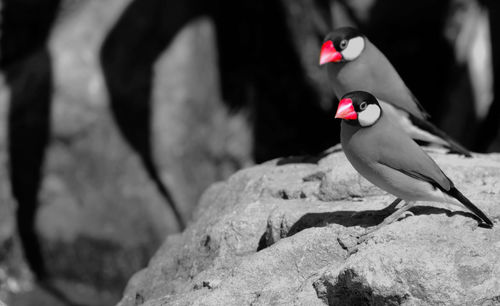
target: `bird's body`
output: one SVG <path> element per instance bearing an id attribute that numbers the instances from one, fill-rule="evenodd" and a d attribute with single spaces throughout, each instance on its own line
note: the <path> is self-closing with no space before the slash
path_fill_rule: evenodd
<path id="1" fill-rule="evenodd" d="M 423 108 L 411 93 L 393 66 L 378 48 L 365 37 L 365 49 L 356 60 L 336 63 L 327 66 L 328 76 L 336 96 L 339 99 L 347 93 L 357 90 L 361 90 L 372 93 L 380 102 L 391 104 L 395 107 L 405 111 L 420 119 L 425 119 L 429 117 Z"/>
<path id="2" fill-rule="evenodd" d="M 388 116 L 382 115 L 373 128 L 362 128 L 343 119 L 341 126 L 341 141 L 345 154 L 349 161 L 358 172 L 369 181 L 380 188 L 406 201 L 428 201 L 445 202 L 457 204 L 456 200 L 446 195 L 438 188 L 426 181 L 420 180 L 410 176 L 401 171 L 402 169 L 418 171 L 432 179 L 443 188 L 449 190 L 452 185 L 451 181 L 444 174 L 430 157 L 410 138 L 399 128 L 390 121 Z M 397 155 L 397 158 L 390 155 Z"/>
<path id="3" fill-rule="evenodd" d="M 336 118 L 342 118 L 341 129 L 341 141 L 343 149 L 348 160 L 359 173 L 373 184 L 408 203 L 419 201 L 441 202 L 464 206 L 477 216 L 485 227 L 492 227 L 493 223 L 488 217 L 459 191 L 429 155 L 394 122 L 394 117 L 386 115 L 378 100 L 372 94 L 362 91 L 357 91 L 349 93 L 342 97 L 337 111 Z M 398 210 L 399 214 L 412 205 L 408 206 Z"/>
<path id="4" fill-rule="evenodd" d="M 394 67 L 379 49 L 366 37 L 353 28 L 340 28 L 328 35 L 323 45 L 320 57 L 320 64 L 327 64 L 328 76 L 335 94 L 339 99 L 347 93 L 357 90 L 369 92 L 377 98 L 385 113 L 409 135 L 414 139 L 436 144 L 447 147 L 453 151 L 467 156 L 471 156 L 468 151 L 427 120 L 429 115 L 408 88 Z"/>

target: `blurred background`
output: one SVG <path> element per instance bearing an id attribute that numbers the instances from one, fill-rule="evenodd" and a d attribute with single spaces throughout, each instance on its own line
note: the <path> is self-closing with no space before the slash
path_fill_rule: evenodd
<path id="1" fill-rule="evenodd" d="M 145 265 L 167 235 L 179 232 L 188 224 L 199 197 L 210 184 L 225 179 L 240 168 L 281 156 L 317 154 L 339 142 L 339 123 L 332 118 L 337 102 L 327 80 L 326 71 L 318 66 L 319 51 L 324 36 L 335 27 L 350 25 L 359 28 L 388 57 L 409 87 L 432 116 L 430 120 L 468 148 L 478 152 L 500 151 L 498 88 L 500 22 L 498 1 L 449 0 L 445 1 L 307 0 L 228 1 L 223 0 L 0 0 L 0 300 L 12 305 L 113 305 L 118 301 L 129 277 Z"/>

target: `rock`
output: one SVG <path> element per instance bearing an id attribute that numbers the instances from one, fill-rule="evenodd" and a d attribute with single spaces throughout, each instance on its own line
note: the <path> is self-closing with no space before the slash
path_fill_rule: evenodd
<path id="1" fill-rule="evenodd" d="M 347 250 L 359 233 L 383 220 L 376 212 L 394 199 L 368 183 L 351 168 L 342 152 L 334 152 L 322 158 L 293 158 L 279 159 L 237 172 L 226 181 L 214 185 L 205 192 L 192 222 L 183 234 L 170 235 L 145 269 L 137 273 L 129 282 L 120 306 L 143 305 L 413 305 L 457 304 L 492 305 L 500 301 L 500 264 L 496 259 L 500 256 L 499 215 L 500 154 L 478 155 L 469 159 L 432 150 L 431 154 L 460 190 L 496 222 L 494 229 L 478 228 L 477 223 L 465 209 L 434 203 L 421 203 L 411 210 L 413 214 L 380 230 L 352 255 Z"/>
<path id="2" fill-rule="evenodd" d="M 61 286 L 68 294 L 83 286 L 89 287 L 93 302 L 102 293 L 112 296 L 93 304 L 104 305 L 112 304 L 120 298 L 126 283 L 132 274 L 146 265 L 148 260 L 167 234 L 178 232 L 178 225 L 167 205 L 147 175 L 140 160 L 121 137 L 109 109 L 107 93 L 99 63 L 98 53 L 103 40 L 130 0 L 88 1 L 64 1 L 49 42 L 49 48 L 53 58 L 54 82 L 51 141 L 47 152 L 41 189 L 37 225 L 50 274 L 61 283 L 75 286 Z M 186 221 L 190 218 L 201 193 L 212 183 L 225 178 L 242 166 L 251 163 L 251 134 L 245 117 L 236 111 L 229 112 L 219 97 L 213 25 L 206 18 L 193 20 L 180 30 L 156 63 L 152 102 L 154 110 L 151 123 L 153 148 L 160 174 L 172 190 Z M 12 239 L 15 223 L 13 217 L 15 203 L 10 194 L 5 153 L 6 139 L 2 128 L 0 138 L 0 248 L 5 231 Z M 4 127 L 9 96 L 8 89 L 0 85 L 0 122 Z M 204 56 L 192 56 L 194 52 L 201 52 Z M 79 297 L 81 303 L 89 300 Z"/>
<path id="3" fill-rule="evenodd" d="M 461 304 L 472 305 L 485 305 L 487 301 L 498 300 L 500 295 L 499 278 L 500 266 L 496 259 L 500 254 L 500 241 L 494 231 L 478 228 L 468 220 L 464 222 L 444 222 L 440 219 L 433 222 L 426 222 L 429 216 L 423 215 L 405 219 L 405 228 L 412 231 L 403 231 L 395 227 L 389 227 L 366 245 L 361 252 L 351 256 L 340 267 L 332 267 L 321 276 L 314 284 L 318 294 L 325 303 L 331 305 L 387 304 L 392 305 L 457 305 Z M 447 231 L 441 230 L 446 226 Z M 431 220 L 436 218 L 432 215 Z"/>

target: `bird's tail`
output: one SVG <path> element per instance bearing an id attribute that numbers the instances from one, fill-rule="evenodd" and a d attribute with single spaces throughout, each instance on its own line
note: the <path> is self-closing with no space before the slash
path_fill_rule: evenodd
<path id="1" fill-rule="evenodd" d="M 480 225 L 484 227 L 491 228 L 493 227 L 493 222 L 476 206 L 462 194 L 459 190 L 454 187 L 452 187 L 447 193 L 459 201 L 467 208 L 479 218 L 484 222 Z"/>
<path id="2" fill-rule="evenodd" d="M 472 157 L 471 152 L 459 144 L 455 141 L 443 131 L 438 128 L 433 124 L 429 121 L 418 118 L 414 116 L 410 116 L 413 124 L 422 129 L 440 138 L 446 142 L 447 146 L 452 153 L 456 153 L 468 157 Z"/>

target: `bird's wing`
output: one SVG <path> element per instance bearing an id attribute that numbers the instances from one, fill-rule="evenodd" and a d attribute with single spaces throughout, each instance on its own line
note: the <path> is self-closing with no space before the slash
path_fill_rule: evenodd
<path id="1" fill-rule="evenodd" d="M 421 181 L 425 181 L 438 188 L 446 192 L 450 190 L 453 186 L 452 182 L 443 172 L 439 167 L 414 141 L 401 131 L 397 130 L 392 133 L 391 137 L 385 137 L 381 138 L 381 142 L 379 147 L 381 151 L 378 155 L 378 163 L 391 168 Z"/>
<path id="2" fill-rule="evenodd" d="M 390 63 L 387 60 L 387 65 L 384 66 L 383 70 L 390 70 L 387 72 L 379 71 L 373 72 L 378 75 L 375 77 L 381 84 L 375 87 L 376 89 L 374 93 L 376 97 L 390 103 L 396 107 L 405 111 L 420 119 L 426 119 L 430 117 L 423 107 L 420 103 L 404 83 Z"/>
<path id="3" fill-rule="evenodd" d="M 410 116 L 409 118 L 414 126 L 418 128 L 442 139 L 447 147 L 449 148 L 451 152 L 456 153 L 463 155 L 467 157 L 472 157 L 471 153 L 465 148 L 461 145 L 455 141 L 443 131 L 438 128 L 429 121 L 414 117 L 415 116 Z M 435 142 L 434 140 L 428 140 L 424 138 L 416 138 L 418 139 L 430 142 Z"/>
<path id="4" fill-rule="evenodd" d="M 425 119 L 430 118 L 430 114 L 427 112 L 423 106 L 419 101 L 413 94 L 409 88 L 407 88 L 408 94 L 409 94 L 416 105 L 421 114 L 423 115 Z"/>
<path id="5" fill-rule="evenodd" d="M 430 117 L 428 113 L 406 85 L 390 61 L 386 57 L 377 47 L 370 43 L 370 48 L 374 49 L 369 51 L 372 55 L 371 60 L 377 64 L 370 63 L 366 63 L 370 68 L 371 79 L 377 84 L 372 86 L 374 90 L 373 93 L 376 97 L 410 113 L 415 116 L 422 119 L 426 119 Z M 365 63 L 369 58 L 364 59 Z"/>

